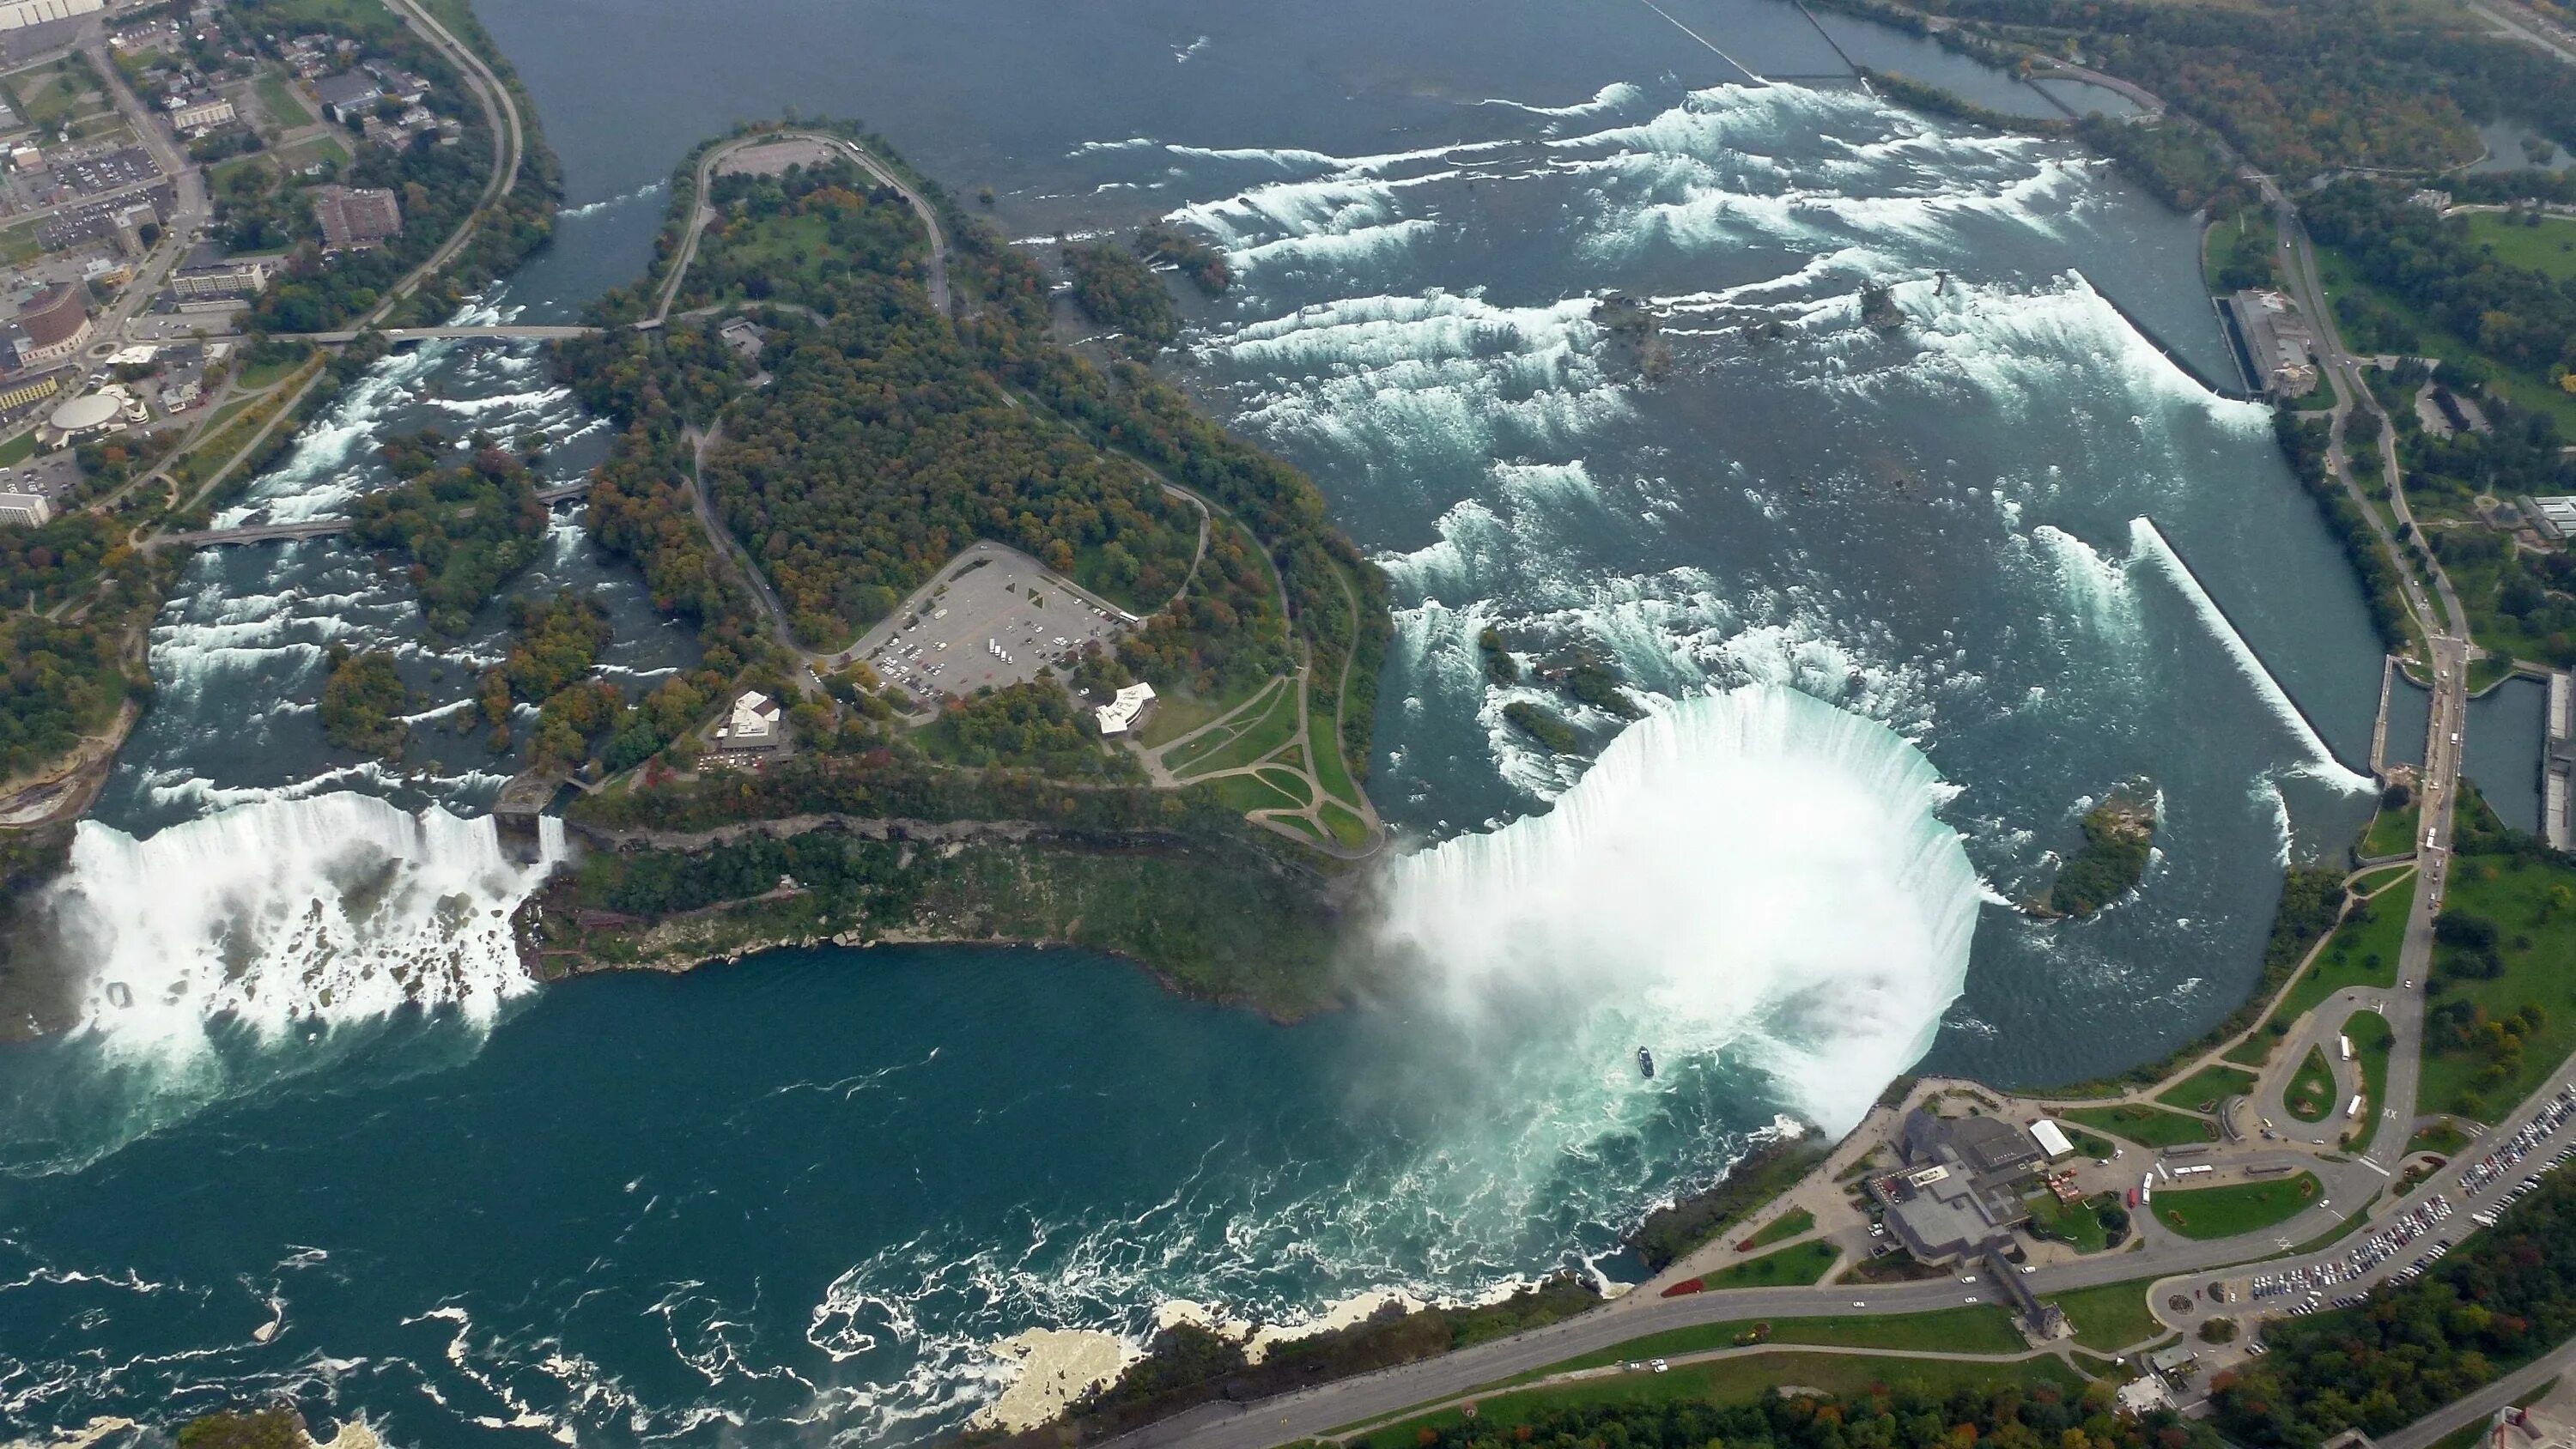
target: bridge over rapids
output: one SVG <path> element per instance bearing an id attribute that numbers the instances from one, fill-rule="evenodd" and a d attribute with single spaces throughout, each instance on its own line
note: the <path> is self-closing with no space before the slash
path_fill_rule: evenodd
<path id="1" fill-rule="evenodd" d="M 529 340 L 560 340 L 595 335 L 604 330 L 598 327 L 573 325 L 511 325 L 457 326 L 381 329 L 378 333 L 390 342 L 399 343 L 446 339 Z M 345 345 L 365 334 L 352 330 L 280 334 L 281 338 L 325 345 Z"/>
<path id="2" fill-rule="evenodd" d="M 218 546 L 307 539 L 343 533 L 350 528 L 352 520 L 341 516 L 189 532 L 175 532 L 156 536 L 147 546 Z M 535 496 L 548 506 L 585 494 L 591 486 L 587 478 L 539 490 Z"/>

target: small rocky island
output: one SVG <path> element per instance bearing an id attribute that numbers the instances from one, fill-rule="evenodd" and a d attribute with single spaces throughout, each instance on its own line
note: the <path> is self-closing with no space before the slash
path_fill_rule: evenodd
<path id="1" fill-rule="evenodd" d="M 2149 863 L 2157 822 L 2155 789 L 2150 781 L 2135 779 L 2119 785 L 2082 817 L 2083 845 L 2064 860 L 2050 886 L 2023 905 L 2026 913 L 2045 919 L 2088 918 L 2141 883 Z"/>

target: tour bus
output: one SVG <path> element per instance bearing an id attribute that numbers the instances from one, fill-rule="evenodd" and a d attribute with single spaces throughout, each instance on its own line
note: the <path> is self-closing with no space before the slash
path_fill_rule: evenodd
<path id="1" fill-rule="evenodd" d="M 2342 1059 L 2348 1062 L 2354 1059 L 2354 1049 L 2348 1035 L 2340 1035 L 2339 1040 Z"/>
<path id="2" fill-rule="evenodd" d="M 2173 1169 L 2174 1177 L 2185 1177 L 2193 1175 L 2208 1174 L 2215 1170 L 2212 1164 L 2196 1164 Z"/>
<path id="3" fill-rule="evenodd" d="M 2347 1109 L 2347 1118 L 2357 1119 L 2362 1113 L 2364 1105 L 2364 1096 L 2356 1093 L 2351 1100 Z"/>

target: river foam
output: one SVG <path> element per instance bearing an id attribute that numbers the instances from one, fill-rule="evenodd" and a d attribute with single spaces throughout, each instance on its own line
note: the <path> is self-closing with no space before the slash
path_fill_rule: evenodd
<path id="1" fill-rule="evenodd" d="M 1453 1009 L 1472 1019 L 1491 1001 L 1530 989 L 1570 992 L 1670 1056 L 1735 1051 L 1773 1077 L 1801 1112 L 1832 1131 L 1854 1124 L 1883 1085 L 1921 1056 L 1964 981 L 1981 890 L 1957 834 L 1937 813 L 1949 793 L 1927 758 L 1886 727 L 1784 687 L 1752 686 L 1683 700 L 1624 733 L 1552 810 L 1488 834 L 1461 836 L 1394 865 L 1386 936 L 1439 971 Z"/>

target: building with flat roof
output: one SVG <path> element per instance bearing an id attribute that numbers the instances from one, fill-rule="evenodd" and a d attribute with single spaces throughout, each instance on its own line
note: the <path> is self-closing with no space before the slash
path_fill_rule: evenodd
<path id="1" fill-rule="evenodd" d="M 2040 1119 L 2031 1124 L 2029 1130 L 2033 1139 L 2041 1148 L 2047 1159 L 2052 1160 L 2073 1154 L 2075 1150 L 2074 1145 L 2060 1126 L 2052 1120 Z"/>
<path id="2" fill-rule="evenodd" d="M 398 200 L 389 188 L 353 188 L 332 184 L 315 189 L 315 209 L 326 249 L 337 251 L 371 248 L 402 232 L 402 219 Z"/>
<path id="3" fill-rule="evenodd" d="M 175 129 L 182 132 L 199 131 L 228 123 L 235 119 L 236 111 L 230 100 L 212 94 L 186 99 L 170 108 L 170 120 Z"/>
<path id="4" fill-rule="evenodd" d="M 345 71 L 318 77 L 312 83 L 313 94 L 330 118 L 343 125 L 354 125 L 383 98 L 383 91 L 375 78 L 361 71 Z"/>
<path id="5" fill-rule="evenodd" d="M 726 722 L 716 727 L 714 747 L 719 753 L 737 755 L 774 755 L 783 749 L 785 742 L 783 712 L 778 702 L 757 691 L 746 691 L 734 701 Z"/>
<path id="6" fill-rule="evenodd" d="M 1095 714 L 1103 737 L 1126 734 L 1135 726 L 1146 709 L 1155 700 L 1155 693 L 1150 684 L 1139 682 L 1120 689 L 1110 703 L 1099 707 Z"/>
<path id="7" fill-rule="evenodd" d="M 2276 397 L 2299 397 L 2313 391 L 2320 377 L 2311 357 L 2313 335 L 2309 324 L 2286 295 L 2273 290 L 2251 290 L 2235 293 L 2227 302 L 2236 318 L 2253 381 Z"/>
<path id="8" fill-rule="evenodd" d="M 192 301 L 223 300 L 257 296 L 282 266 L 282 259 L 273 255 L 249 256 L 228 256 L 220 245 L 209 240 L 197 243 L 169 277 L 169 288 L 183 306 Z"/>
<path id="9" fill-rule="evenodd" d="M 1904 1120 L 1897 1146 L 1906 1170 L 1872 1178 L 1869 1190 L 1884 1206 L 1886 1222 L 1899 1244 L 1920 1262 L 1941 1266 L 2009 1246 L 2014 1230 L 2030 1217 L 2020 1193 L 2044 1163 L 2041 1147 L 2029 1132 L 2006 1120 L 1982 1116 L 1943 1118 L 1918 1106 Z"/>
<path id="10" fill-rule="evenodd" d="M 0 524 L 33 527 L 40 526 L 50 521 L 52 514 L 51 504 L 44 496 L 35 494 L 0 493 Z"/>
<path id="11" fill-rule="evenodd" d="M 106 8 L 106 0 L 0 0 L 0 31 L 18 30 L 56 20 L 67 19 L 97 13 Z"/>

